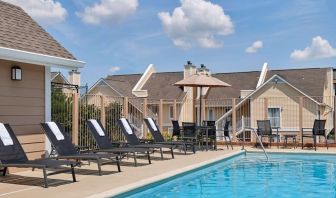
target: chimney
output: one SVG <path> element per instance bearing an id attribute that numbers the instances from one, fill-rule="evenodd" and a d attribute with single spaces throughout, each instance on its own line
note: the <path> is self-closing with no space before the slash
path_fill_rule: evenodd
<path id="1" fill-rule="evenodd" d="M 69 72 L 69 80 L 70 84 L 76 85 L 80 86 L 80 72 L 76 70 L 73 70 Z"/>
<path id="2" fill-rule="evenodd" d="M 194 74 L 196 74 L 196 66 L 193 65 L 191 61 L 187 61 L 187 63 L 188 64 L 184 65 L 184 79 L 185 79 L 190 76 Z"/>

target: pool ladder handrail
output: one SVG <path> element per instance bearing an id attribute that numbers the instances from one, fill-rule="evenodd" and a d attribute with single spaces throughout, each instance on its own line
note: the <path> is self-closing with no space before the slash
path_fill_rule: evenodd
<path id="1" fill-rule="evenodd" d="M 266 151 L 262 142 L 257 133 L 257 130 L 253 128 L 249 127 L 244 127 L 243 132 L 243 145 L 242 149 L 244 149 L 245 139 L 245 130 L 247 129 L 253 131 L 255 133 L 256 137 L 260 144 L 263 151 L 265 155 L 267 160 L 269 160 L 269 157 Z"/>

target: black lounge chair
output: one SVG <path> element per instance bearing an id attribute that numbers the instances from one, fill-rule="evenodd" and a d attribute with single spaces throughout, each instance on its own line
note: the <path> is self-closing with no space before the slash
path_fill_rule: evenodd
<path id="1" fill-rule="evenodd" d="M 161 158 L 162 160 L 163 158 L 163 148 L 167 148 L 170 149 L 172 158 L 174 158 L 174 154 L 173 149 L 174 149 L 174 145 L 158 144 L 149 144 L 141 143 L 137 136 L 134 133 L 127 119 L 126 118 L 122 118 L 117 120 L 119 121 L 117 122 L 121 129 L 130 147 L 141 148 L 145 148 L 158 149 L 160 150 Z"/>
<path id="2" fill-rule="evenodd" d="M 89 128 L 99 148 L 98 152 L 119 153 L 120 155 L 125 154 L 131 153 L 133 154 L 135 166 L 137 166 L 137 153 L 143 153 L 147 155 L 148 161 L 150 165 L 151 163 L 151 159 L 150 157 L 151 149 L 147 148 L 142 148 L 122 147 L 116 147 L 110 140 L 106 135 L 107 134 L 100 121 L 95 119 L 91 119 L 87 121 L 88 128 Z"/>
<path id="3" fill-rule="evenodd" d="M 273 133 L 270 120 L 257 120 L 257 133 L 261 138 L 261 143 L 263 137 L 268 137 L 269 139 L 269 144 L 271 148 L 271 143 L 273 138 L 276 137 L 277 137 L 278 147 L 279 149 L 279 132 L 278 127 L 272 127 L 277 130 L 276 134 L 273 134 Z"/>
<path id="4" fill-rule="evenodd" d="M 98 171 L 99 175 L 102 175 L 101 168 L 103 164 L 103 159 L 108 159 L 110 163 L 112 161 L 116 162 L 117 166 L 119 172 L 121 172 L 120 166 L 119 155 L 111 153 L 79 153 L 75 146 L 71 143 L 70 139 L 67 134 L 64 133 L 64 129 L 60 124 L 53 122 L 49 122 L 47 123 L 41 123 L 41 125 L 43 129 L 49 140 L 54 147 L 58 155 L 54 158 L 61 159 L 73 159 L 78 161 L 82 160 L 95 161 L 97 162 Z M 51 128 L 50 125 L 54 127 L 55 128 Z"/>
<path id="5" fill-rule="evenodd" d="M 187 151 L 187 147 L 190 147 L 192 150 L 194 154 L 195 152 L 195 144 L 194 142 L 180 141 L 166 141 L 162 135 L 158 127 L 152 118 L 146 118 L 144 120 L 148 128 L 154 139 L 154 142 L 158 144 L 164 144 L 173 145 L 177 147 L 179 146 L 183 148 L 185 155 Z"/>
<path id="6" fill-rule="evenodd" d="M 314 121 L 313 128 L 302 128 L 301 130 L 302 138 L 301 136 L 302 146 L 302 150 L 304 146 L 303 143 L 303 139 L 304 137 L 309 138 L 313 138 L 314 142 L 314 147 L 316 152 L 316 137 L 319 136 L 323 136 L 325 139 L 325 144 L 328 150 L 328 145 L 326 132 L 325 128 L 326 120 L 322 120 L 316 119 Z M 304 134 L 305 130 L 308 130 L 312 133 L 310 134 Z"/>
<path id="7" fill-rule="evenodd" d="M 28 160 L 28 159 L 22 147 L 9 124 L 4 124 L 0 123 L 0 133 L 7 133 L 4 135 L 2 134 L 0 138 L 0 167 L 3 168 L 3 176 L 6 176 L 9 167 L 24 168 L 42 169 L 43 171 L 44 183 L 44 187 L 47 188 L 48 184 L 47 176 L 61 173 L 66 172 L 71 172 L 72 176 L 73 182 L 76 182 L 74 167 L 77 163 L 72 161 L 57 160 L 51 159 L 44 159 Z M 47 173 L 48 169 L 55 168 L 59 168 L 63 166 L 71 166 L 70 171 L 69 169 L 51 172 Z M 5 135 L 6 137 L 1 137 Z M 7 140 L 2 139 L 4 138 Z"/>

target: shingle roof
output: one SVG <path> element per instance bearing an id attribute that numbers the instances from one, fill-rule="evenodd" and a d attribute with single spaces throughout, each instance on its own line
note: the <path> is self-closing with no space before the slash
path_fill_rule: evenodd
<path id="1" fill-rule="evenodd" d="M 274 75 L 278 74 L 291 84 L 309 96 L 322 96 L 323 94 L 324 86 L 326 78 L 326 73 L 329 68 L 308 68 L 304 69 L 271 70 L 269 70 L 266 75 L 265 82 Z M 260 71 L 253 71 L 249 72 L 221 73 L 211 75 L 231 85 L 231 87 L 215 88 L 210 89 L 206 98 L 210 99 L 227 98 L 240 98 L 240 90 L 255 90 L 259 79 Z M 153 73 L 151 76 L 143 87 L 143 90 L 148 90 L 148 98 L 161 99 L 178 99 L 184 96 L 185 94 L 182 89 L 173 85 L 176 82 L 183 79 L 183 72 L 164 72 L 160 73 Z M 124 96 L 135 97 L 132 93 L 132 89 L 141 77 L 141 74 L 132 74 L 130 75 L 122 75 L 110 76 L 105 79 L 111 86 Z"/>
<path id="2" fill-rule="evenodd" d="M 123 96 L 132 97 L 136 97 L 132 94 L 132 90 L 141 77 L 143 75 L 141 74 L 132 74 L 128 75 L 111 75 L 104 79 L 111 87 Z"/>
<path id="3" fill-rule="evenodd" d="M 258 81 L 260 73 L 259 71 L 253 71 L 252 72 L 248 72 L 226 73 L 221 73 L 213 74 L 212 76 L 217 78 L 231 85 L 231 87 L 215 88 L 211 88 L 207 96 L 208 99 L 225 98 L 238 98 L 240 95 L 240 90 L 254 90 Z"/>
<path id="4" fill-rule="evenodd" d="M 17 6 L 4 2 L 0 0 L 0 47 L 2 47 L 25 51 L 30 52 L 58 57 L 75 60 L 77 59 L 63 47 L 50 35 L 40 26 L 21 8 Z"/>
<path id="5" fill-rule="evenodd" d="M 182 80 L 184 75 L 183 72 L 164 72 L 162 73 L 155 73 L 151 75 L 151 76 L 143 87 L 143 90 L 147 90 L 148 92 L 148 98 L 161 99 L 178 99 L 184 96 L 183 88 L 178 87 L 173 85 L 176 81 Z"/>
<path id="6" fill-rule="evenodd" d="M 291 84 L 303 92 L 310 96 L 323 96 L 324 87 L 326 79 L 327 70 L 331 68 L 308 68 L 306 69 L 302 69 L 280 70 L 272 70 L 267 73 L 266 79 L 265 81 L 272 77 L 273 75 L 278 74 Z"/>

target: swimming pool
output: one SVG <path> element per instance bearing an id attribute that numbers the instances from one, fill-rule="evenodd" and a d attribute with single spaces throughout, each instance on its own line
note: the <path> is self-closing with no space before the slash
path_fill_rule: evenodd
<path id="1" fill-rule="evenodd" d="M 302 154 L 270 154 L 270 160 L 267 162 L 263 154 L 255 153 L 247 153 L 246 156 L 244 154 L 183 175 L 165 181 L 152 184 L 118 196 L 123 197 L 137 198 L 144 197 L 148 198 L 161 197 L 181 197 L 185 198 L 192 197 L 215 197 L 306 197 L 336 197 L 336 156 L 332 155 Z"/>

